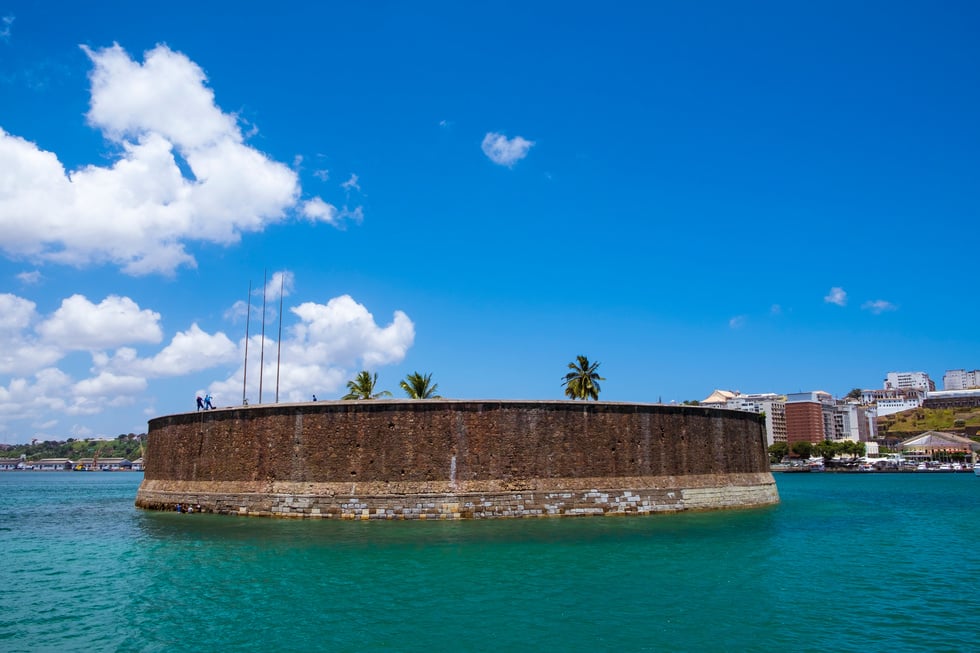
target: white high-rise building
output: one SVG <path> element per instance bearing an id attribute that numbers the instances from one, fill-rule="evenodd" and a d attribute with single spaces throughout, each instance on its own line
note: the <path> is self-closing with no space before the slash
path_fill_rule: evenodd
<path id="1" fill-rule="evenodd" d="M 877 413 L 874 407 L 862 406 L 856 403 L 844 402 L 835 406 L 834 415 L 834 440 L 851 440 L 857 442 L 869 442 L 875 432 L 875 417 Z"/>
<path id="2" fill-rule="evenodd" d="M 896 389 L 917 388 L 928 392 L 936 390 L 935 383 L 930 379 L 928 374 L 924 372 L 888 372 L 884 384 L 884 389 Z"/>
<path id="3" fill-rule="evenodd" d="M 785 397 L 771 393 L 762 393 L 760 394 L 738 394 L 728 399 L 724 404 L 725 408 L 761 414 L 765 413 L 767 446 L 771 445 L 777 442 L 787 442 L 786 432 Z"/>
<path id="4" fill-rule="evenodd" d="M 943 380 L 943 390 L 963 390 L 976 387 L 980 387 L 980 370 L 967 371 L 963 369 L 957 370 L 947 370 L 944 375 Z"/>

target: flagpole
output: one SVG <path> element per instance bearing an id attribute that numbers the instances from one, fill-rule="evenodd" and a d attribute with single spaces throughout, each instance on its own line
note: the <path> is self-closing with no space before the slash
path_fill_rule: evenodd
<path id="1" fill-rule="evenodd" d="M 278 403 L 279 397 L 280 363 L 281 365 L 281 351 L 282 317 L 283 302 L 284 272 L 280 279 L 281 283 L 280 292 L 279 322 L 279 326 L 277 342 L 277 363 L 276 386 L 276 396 L 275 403 Z"/>
<path id="2" fill-rule="evenodd" d="M 247 366 L 248 346 L 249 334 L 250 312 L 251 283 L 249 280 L 249 287 L 247 299 L 247 313 L 245 339 L 244 357 L 243 374 L 243 399 L 242 404 L 247 405 L 246 389 L 247 387 Z"/>
<path id="3" fill-rule="evenodd" d="M 265 329 L 266 294 L 267 276 L 267 270 L 264 274 L 263 295 L 262 322 L 262 334 L 260 352 L 260 373 L 259 396 L 259 404 L 262 404 L 263 383 L 264 365 L 264 351 Z"/>

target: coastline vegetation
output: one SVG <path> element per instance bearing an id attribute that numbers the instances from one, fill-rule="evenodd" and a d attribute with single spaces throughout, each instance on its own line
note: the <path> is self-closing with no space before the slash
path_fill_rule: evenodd
<path id="1" fill-rule="evenodd" d="M 65 441 L 33 441 L 29 444 L 0 444 L 0 457 L 9 458 L 18 458 L 24 455 L 29 462 L 49 458 L 67 458 L 73 460 L 84 458 L 124 458 L 132 461 L 142 457 L 147 434 L 121 434 L 114 439 L 79 439 L 69 438 Z"/>

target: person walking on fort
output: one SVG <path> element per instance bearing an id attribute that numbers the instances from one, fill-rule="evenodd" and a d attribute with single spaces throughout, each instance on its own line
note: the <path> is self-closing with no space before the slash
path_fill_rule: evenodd
<path id="1" fill-rule="evenodd" d="M 204 409 L 204 402 L 201 396 L 199 394 L 196 398 L 197 410 L 199 411 L 203 409 Z"/>
<path id="2" fill-rule="evenodd" d="M 204 405 L 205 409 L 214 409 L 214 407 L 212 403 L 212 398 L 209 392 L 205 397 L 204 401 Z"/>

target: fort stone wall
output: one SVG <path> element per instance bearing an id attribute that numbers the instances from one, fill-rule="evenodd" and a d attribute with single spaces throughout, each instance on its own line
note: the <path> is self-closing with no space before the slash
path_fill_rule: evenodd
<path id="1" fill-rule="evenodd" d="M 779 502 L 769 466 L 763 425 L 755 414 L 697 407 L 600 402 L 534 401 L 370 400 L 248 406 L 174 415 L 150 420 L 144 478 L 137 495 L 138 507 L 173 511 L 178 503 L 217 513 L 310 518 L 402 519 L 558 516 L 717 509 L 765 505 Z"/>

